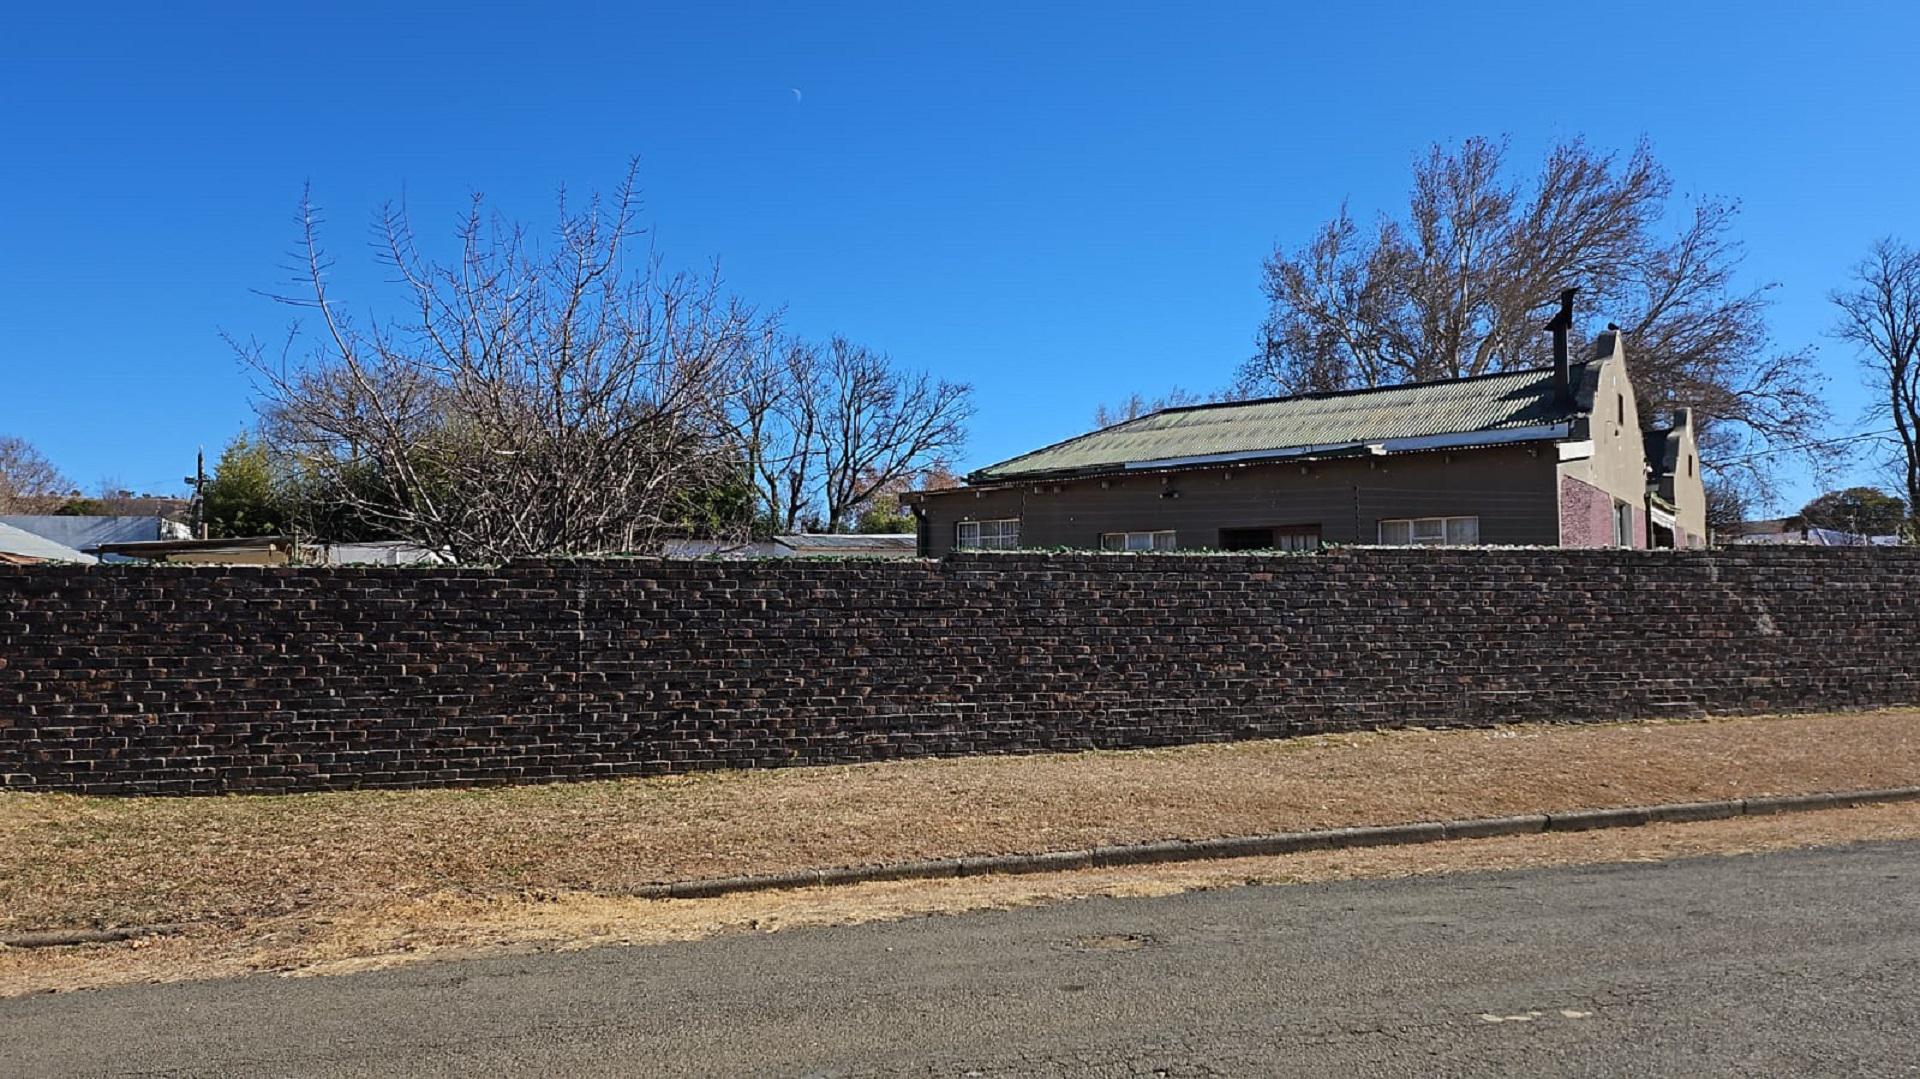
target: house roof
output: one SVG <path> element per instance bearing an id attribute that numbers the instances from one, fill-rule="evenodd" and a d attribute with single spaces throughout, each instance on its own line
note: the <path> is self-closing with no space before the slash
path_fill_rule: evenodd
<path id="1" fill-rule="evenodd" d="M 1643 432 L 1645 454 L 1654 478 L 1677 474 L 1681 440 L 1678 427 L 1667 427 Z"/>
<path id="2" fill-rule="evenodd" d="M 913 533 L 857 534 L 836 534 L 803 533 L 776 536 L 772 542 L 781 553 L 803 556 L 864 555 L 885 555 L 912 557 L 916 551 L 917 536 Z"/>
<path id="3" fill-rule="evenodd" d="M 13 563 L 61 562 L 94 563 L 97 558 L 73 548 L 13 526 L 0 523 L 0 562 Z"/>
<path id="4" fill-rule="evenodd" d="M 983 468 L 968 476 L 970 484 L 1317 453 L 1409 451 L 1459 445 L 1565 437 L 1572 420 L 1583 412 L 1579 401 L 1589 365 L 1576 363 L 1570 371 L 1575 401 L 1557 398 L 1552 368 L 1518 370 L 1464 378 L 1349 391 L 1165 409 Z"/>

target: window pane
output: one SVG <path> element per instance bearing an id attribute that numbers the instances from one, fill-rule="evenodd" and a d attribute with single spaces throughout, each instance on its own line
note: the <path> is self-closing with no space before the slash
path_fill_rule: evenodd
<path id="1" fill-rule="evenodd" d="M 1152 550 L 1152 533 L 1140 532 L 1128 532 L 1126 536 L 1126 550 L 1133 551 Z"/>
<path id="2" fill-rule="evenodd" d="M 1417 544 L 1443 544 L 1446 540 L 1446 532 L 1444 520 L 1439 518 L 1425 518 L 1413 520 L 1413 541 Z"/>
<path id="3" fill-rule="evenodd" d="M 1102 549 L 1108 551 L 1125 551 L 1125 533 L 1106 533 L 1101 536 Z"/>
<path id="4" fill-rule="evenodd" d="M 1019 531 L 1019 519 L 962 522 L 956 523 L 956 547 L 976 549 L 1012 549 L 1018 547 Z"/>
<path id="5" fill-rule="evenodd" d="M 1446 542 L 1450 545 L 1474 545 L 1478 544 L 1478 517 L 1459 517 L 1446 519 Z"/>
<path id="6" fill-rule="evenodd" d="M 1176 545 L 1176 533 L 1172 531 L 1160 531 L 1152 534 L 1152 547 L 1156 550 L 1174 550 Z"/>
<path id="7" fill-rule="evenodd" d="M 1384 545 L 1408 545 L 1411 541 L 1411 522 L 1404 520 L 1380 522 L 1379 530 L 1380 534 L 1380 543 Z"/>

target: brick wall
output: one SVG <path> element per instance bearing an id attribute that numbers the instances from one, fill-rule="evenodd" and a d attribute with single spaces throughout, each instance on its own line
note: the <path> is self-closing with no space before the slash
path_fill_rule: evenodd
<path id="1" fill-rule="evenodd" d="M 495 783 L 914 756 L 1158 745 L 1386 726 L 1831 708 L 1920 701 L 1920 550 L 1748 548 L 1728 552 L 1342 549 L 1311 557 L 968 554 L 940 562 L 532 563 L 504 569 L 0 568 L 0 775 L 13 787 L 100 792 L 194 792 Z"/>

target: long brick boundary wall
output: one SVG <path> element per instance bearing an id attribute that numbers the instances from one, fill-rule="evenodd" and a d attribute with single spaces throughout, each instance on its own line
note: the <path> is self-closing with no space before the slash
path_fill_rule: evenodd
<path id="1" fill-rule="evenodd" d="M 1359 549 L 1300 556 L 961 554 L 939 562 L 533 562 L 500 569 L 0 567 L 0 784 L 24 789 L 100 793 L 186 793 L 489 784 L 927 756 L 1151 746 L 1385 727 L 1848 708 L 1920 702 L 1920 550 L 1748 549 L 1721 551 Z"/>

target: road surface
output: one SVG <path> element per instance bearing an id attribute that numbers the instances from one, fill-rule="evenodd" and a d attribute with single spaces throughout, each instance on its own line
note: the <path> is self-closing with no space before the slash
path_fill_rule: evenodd
<path id="1" fill-rule="evenodd" d="M 1888 843 L 1760 856 L 1287 887 L 1250 887 L 1153 899 L 1102 900 L 857 927 L 732 936 L 696 943 L 442 963 L 346 978 L 260 978 L 0 1000 L 0 1071 L 8 1075 L 127 1074 L 423 1075 L 868 1074 L 1017 1075 L 1392 1074 L 1920 1075 L 1920 843 Z"/>

